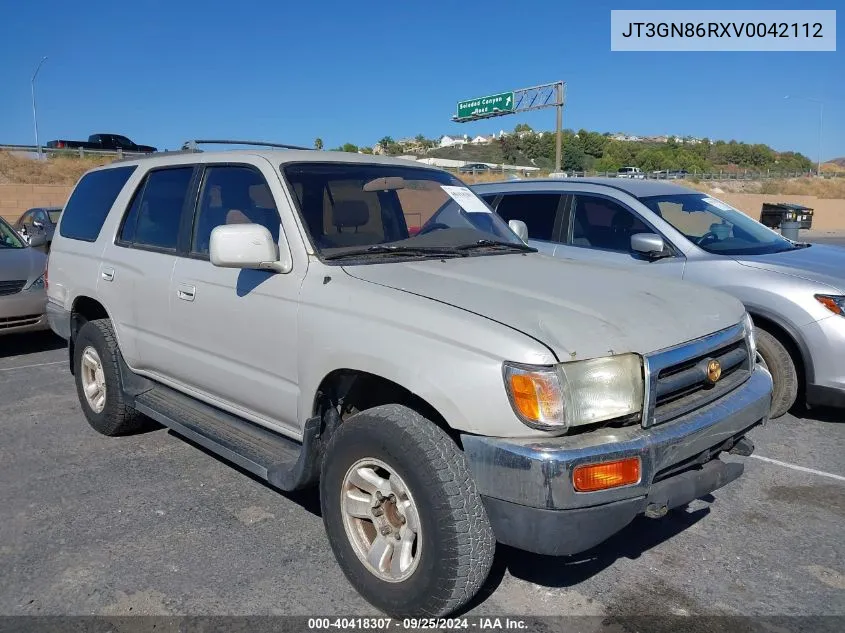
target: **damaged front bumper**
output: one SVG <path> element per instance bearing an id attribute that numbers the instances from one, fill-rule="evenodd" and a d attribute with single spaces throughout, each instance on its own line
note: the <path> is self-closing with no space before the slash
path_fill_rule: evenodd
<path id="1" fill-rule="evenodd" d="M 463 434 L 462 441 L 470 468 L 498 540 L 503 543 L 541 554 L 568 555 L 589 549 L 623 528 L 639 514 L 658 516 L 722 487 L 742 474 L 743 464 L 721 462 L 719 453 L 732 450 L 747 455 L 753 448 L 744 437 L 749 430 L 767 419 L 771 404 L 772 378 L 768 371 L 757 364 L 747 381 L 719 400 L 665 424 L 647 427 L 637 426 L 603 429 L 578 435 L 552 438 L 502 439 Z M 573 470 L 580 465 L 636 457 L 641 459 L 640 483 L 593 492 L 577 492 L 573 485 Z"/>

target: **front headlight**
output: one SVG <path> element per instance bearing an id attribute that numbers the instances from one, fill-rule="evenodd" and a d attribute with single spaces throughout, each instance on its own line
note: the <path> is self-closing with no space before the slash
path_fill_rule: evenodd
<path id="1" fill-rule="evenodd" d="M 28 286 L 23 291 L 36 291 L 41 290 L 45 287 L 44 280 L 44 275 L 42 275 L 35 280 Z"/>
<path id="2" fill-rule="evenodd" d="M 753 321 L 749 313 L 746 312 L 744 320 L 744 327 L 746 339 L 748 343 L 749 350 L 751 357 L 752 363 L 756 363 L 757 350 L 755 333 L 754 332 L 754 326 Z"/>
<path id="3" fill-rule="evenodd" d="M 823 305 L 832 312 L 841 316 L 845 316 L 845 296 L 827 295 L 815 295 L 815 298 Z"/>
<path id="4" fill-rule="evenodd" d="M 504 374 L 506 389 L 515 412 L 522 422 L 531 427 L 543 430 L 560 430 L 575 426 L 590 424 L 641 413 L 644 396 L 642 358 L 635 354 L 620 355 L 539 367 L 505 363 Z"/>

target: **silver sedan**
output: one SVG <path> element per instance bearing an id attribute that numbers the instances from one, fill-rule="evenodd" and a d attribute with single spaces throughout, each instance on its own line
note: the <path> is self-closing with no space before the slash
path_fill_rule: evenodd
<path id="1" fill-rule="evenodd" d="M 0 335 L 13 333 L 48 329 L 49 325 L 45 316 L 46 301 L 45 279 L 47 256 L 36 248 L 45 244 L 45 235 L 34 235 L 29 243 L 4 220 L 0 217 Z"/>

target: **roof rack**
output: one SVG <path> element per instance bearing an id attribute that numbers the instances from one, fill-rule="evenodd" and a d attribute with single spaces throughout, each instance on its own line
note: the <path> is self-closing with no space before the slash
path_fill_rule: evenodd
<path id="1" fill-rule="evenodd" d="M 205 145 L 209 144 L 218 145 L 247 145 L 263 147 L 270 147 L 287 149 L 306 150 L 310 150 L 314 148 L 285 144 L 257 141 L 227 140 L 190 140 L 183 143 L 182 150 L 187 151 L 200 152 L 199 145 Z"/>

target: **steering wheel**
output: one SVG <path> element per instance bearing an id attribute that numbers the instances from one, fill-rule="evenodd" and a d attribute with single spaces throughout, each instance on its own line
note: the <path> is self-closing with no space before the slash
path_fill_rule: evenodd
<path id="1" fill-rule="evenodd" d="M 416 235 L 423 235 L 437 230 L 450 229 L 451 227 L 444 223 L 436 222 L 430 225 L 424 227 Z"/>
<path id="2" fill-rule="evenodd" d="M 709 243 L 715 241 L 719 241 L 719 237 L 714 232 L 710 231 L 700 237 L 695 241 L 696 245 L 704 245 L 704 243 Z"/>

